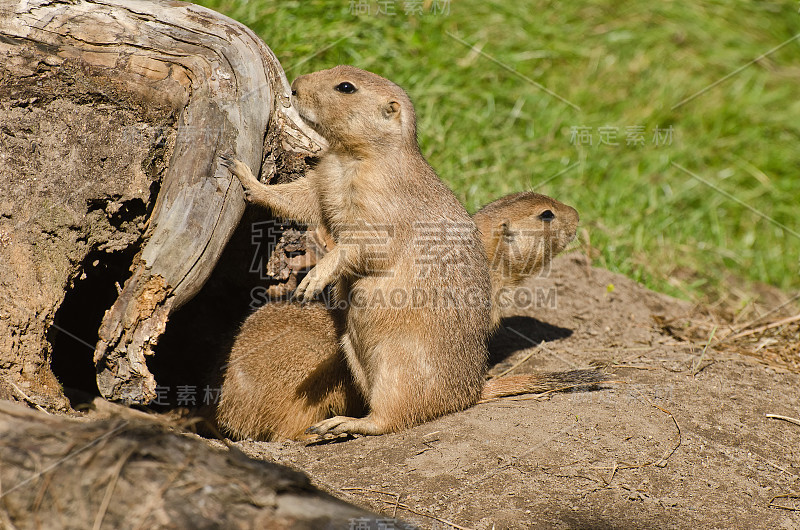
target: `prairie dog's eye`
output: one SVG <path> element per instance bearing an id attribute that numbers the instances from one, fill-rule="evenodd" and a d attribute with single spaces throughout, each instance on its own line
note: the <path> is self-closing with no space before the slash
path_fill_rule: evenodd
<path id="1" fill-rule="evenodd" d="M 335 90 L 345 94 L 351 94 L 357 91 L 357 89 L 352 83 L 346 82 L 342 82 L 334 87 Z"/>
<path id="2" fill-rule="evenodd" d="M 554 213 L 550 210 L 545 210 L 538 216 L 541 220 L 546 221 L 552 221 L 555 217 Z"/>

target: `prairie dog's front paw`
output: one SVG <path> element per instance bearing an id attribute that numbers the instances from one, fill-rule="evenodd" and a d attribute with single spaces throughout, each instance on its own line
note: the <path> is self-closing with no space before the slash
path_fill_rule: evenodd
<path id="1" fill-rule="evenodd" d="M 296 289 L 294 295 L 295 298 L 304 303 L 309 302 L 327 286 L 328 281 L 320 276 L 317 270 L 317 267 L 313 267 Z"/>
<path id="2" fill-rule="evenodd" d="M 228 155 L 221 156 L 221 164 L 226 167 L 238 178 L 242 185 L 249 200 L 251 192 L 257 187 L 262 185 L 254 175 L 248 166 L 243 162 Z"/>

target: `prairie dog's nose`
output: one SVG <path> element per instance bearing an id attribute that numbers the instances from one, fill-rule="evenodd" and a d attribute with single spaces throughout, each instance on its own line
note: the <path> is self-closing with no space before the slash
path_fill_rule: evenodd
<path id="1" fill-rule="evenodd" d="M 300 85 L 302 82 L 302 78 L 305 76 L 299 76 L 292 82 L 291 87 L 292 94 L 293 96 L 297 96 Z"/>

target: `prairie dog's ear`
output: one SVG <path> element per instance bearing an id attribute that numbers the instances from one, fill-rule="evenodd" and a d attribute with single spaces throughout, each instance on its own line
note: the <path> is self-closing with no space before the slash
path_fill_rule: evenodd
<path id="1" fill-rule="evenodd" d="M 513 239 L 513 233 L 511 229 L 511 223 L 510 219 L 504 219 L 498 226 L 499 230 L 503 237 L 509 239 Z"/>
<path id="2" fill-rule="evenodd" d="M 383 106 L 382 110 L 382 114 L 385 119 L 391 119 L 397 116 L 399 116 L 400 112 L 400 104 L 395 101 L 391 101 Z"/>

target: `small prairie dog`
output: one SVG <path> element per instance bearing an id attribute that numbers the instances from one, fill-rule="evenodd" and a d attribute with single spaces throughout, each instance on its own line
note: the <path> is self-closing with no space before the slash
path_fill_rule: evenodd
<path id="1" fill-rule="evenodd" d="M 232 349 L 224 378 L 217 416 L 220 425 L 232 437 L 268 440 L 309 438 L 305 430 L 313 424 L 335 415 L 357 416 L 367 412 L 367 405 L 357 388 L 338 342 L 342 332 L 341 311 L 330 311 L 321 303 L 301 304 L 286 302 L 264 305 L 245 321 Z M 572 208 L 548 197 L 530 192 L 522 192 L 504 197 L 486 206 L 473 216 L 481 231 L 481 237 L 489 259 L 493 297 L 492 321 L 496 325 L 500 321 L 499 299 L 523 279 L 537 273 L 575 237 L 579 214 Z M 603 374 L 592 370 L 578 370 L 569 372 L 529 374 L 497 378 L 485 384 L 480 398 L 487 399 L 528 392 L 540 392 L 603 380 Z"/>
<path id="2" fill-rule="evenodd" d="M 308 302 L 328 284 L 334 284 L 335 299 L 343 304 L 340 344 L 353 378 L 369 409 L 366 417 L 336 416 L 317 422 L 308 430 L 315 435 L 344 433 L 374 435 L 397 431 L 470 406 L 480 398 L 483 389 L 491 324 L 491 289 L 487 257 L 476 224 L 420 153 L 416 135 L 416 118 L 411 100 L 399 86 L 379 76 L 350 66 L 342 66 L 298 77 L 292 84 L 293 103 L 302 118 L 327 140 L 328 148 L 307 175 L 290 183 L 270 186 L 260 184 L 246 165 L 236 160 L 222 160 L 243 183 L 249 200 L 272 209 L 273 214 L 313 225 L 322 225 L 335 241 L 335 247 L 312 268 L 295 291 L 295 297 Z M 380 302 L 394 296 L 403 298 L 409 303 L 387 304 Z M 275 334 L 265 327 L 266 341 Z"/>

